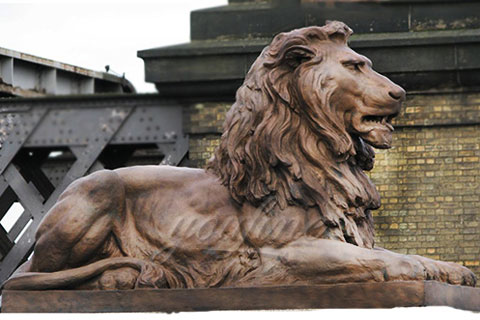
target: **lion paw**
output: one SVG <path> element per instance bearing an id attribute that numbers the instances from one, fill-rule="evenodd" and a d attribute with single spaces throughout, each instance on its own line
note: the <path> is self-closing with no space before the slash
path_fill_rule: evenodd
<path id="1" fill-rule="evenodd" d="M 122 290 L 133 289 L 137 278 L 139 273 L 137 270 L 127 267 L 121 268 L 112 270 L 108 270 L 103 273 L 99 278 L 97 282 L 97 288 L 101 290 Z"/>
<path id="2" fill-rule="evenodd" d="M 162 288 L 167 286 L 165 274 L 161 268 L 153 263 L 145 262 L 141 269 L 140 275 L 138 277 L 134 288 Z"/>
<path id="3" fill-rule="evenodd" d="M 476 278 L 475 274 L 468 269 L 458 264 L 451 262 L 447 262 L 439 261 L 427 258 L 421 256 L 413 255 L 415 256 L 410 256 L 420 262 L 424 266 L 426 273 L 426 280 L 434 280 L 456 285 L 462 285 L 475 287 L 476 283 Z"/>
<path id="4" fill-rule="evenodd" d="M 426 271 L 424 266 L 417 260 L 405 255 L 394 254 L 387 259 L 385 261 L 384 277 L 386 281 L 390 281 L 401 280 L 405 281 L 418 280 L 424 280 L 426 277 Z"/>

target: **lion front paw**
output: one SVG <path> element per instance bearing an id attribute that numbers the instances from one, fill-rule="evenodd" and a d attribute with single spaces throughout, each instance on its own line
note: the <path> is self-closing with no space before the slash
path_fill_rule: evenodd
<path id="1" fill-rule="evenodd" d="M 385 259 L 384 278 L 387 281 L 397 281 L 426 280 L 426 271 L 424 265 L 417 260 L 406 255 L 394 254 L 388 257 L 388 259 Z"/>
<path id="2" fill-rule="evenodd" d="M 468 269 L 456 263 L 450 262 L 439 261 L 427 258 L 421 256 L 413 255 L 412 258 L 420 262 L 424 266 L 426 273 L 426 280 L 434 280 L 456 285 L 462 285 L 475 287 L 476 283 L 476 278 L 475 274 Z"/>

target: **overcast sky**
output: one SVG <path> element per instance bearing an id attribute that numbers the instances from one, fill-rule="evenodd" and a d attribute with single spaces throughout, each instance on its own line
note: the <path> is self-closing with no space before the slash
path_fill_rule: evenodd
<path id="1" fill-rule="evenodd" d="M 104 71 L 105 65 L 110 65 L 111 69 L 119 74 L 125 73 L 127 79 L 131 81 L 139 92 L 150 92 L 155 91 L 153 84 L 144 83 L 144 65 L 142 60 L 136 56 L 138 50 L 187 42 L 190 38 L 190 11 L 198 9 L 218 6 L 227 4 L 228 0 L 169 0 L 147 1 L 70 1 L 66 0 L 60 1 L 6 1 L 0 0 L 0 47 L 31 54 L 98 71 Z"/>

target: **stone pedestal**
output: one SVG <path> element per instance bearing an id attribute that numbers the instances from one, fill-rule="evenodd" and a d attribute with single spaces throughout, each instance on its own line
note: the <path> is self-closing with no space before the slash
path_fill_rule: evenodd
<path id="1" fill-rule="evenodd" d="M 232 100 L 248 69 L 264 47 L 269 44 L 274 34 L 311 25 L 323 25 L 326 20 L 339 20 L 350 26 L 355 32 L 350 41 L 350 46 L 356 51 L 367 56 L 372 60 L 375 69 L 406 89 L 407 92 L 442 88 L 475 87 L 480 85 L 478 54 L 480 47 L 480 20 L 478 16 L 480 2 L 468 0 L 403 0 L 381 1 L 376 0 L 344 1 L 267 0 L 263 1 L 235 0 L 224 6 L 193 11 L 191 15 L 191 43 L 138 51 L 138 56 L 144 60 L 146 81 L 155 83 L 160 95 L 168 97 L 195 98 L 207 101 L 221 97 L 225 100 Z"/>
<path id="2" fill-rule="evenodd" d="M 191 311 L 224 310 L 304 309 L 329 308 L 384 308 L 430 306 L 447 306 L 465 310 L 480 311 L 480 288 L 474 288 L 450 285 L 433 281 L 403 281 L 401 282 L 373 283 L 357 283 L 330 285 L 240 288 L 176 289 L 151 289 L 116 291 L 22 291 L 5 290 L 2 294 L 2 312 L 76 312 L 168 312 Z"/>

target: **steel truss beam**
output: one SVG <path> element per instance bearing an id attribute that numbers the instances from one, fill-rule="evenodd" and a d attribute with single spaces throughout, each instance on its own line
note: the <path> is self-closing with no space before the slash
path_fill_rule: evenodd
<path id="1" fill-rule="evenodd" d="M 76 179 L 95 171 L 139 164 L 158 164 L 179 165 L 186 157 L 188 150 L 188 138 L 184 136 L 182 124 L 182 107 L 177 103 L 161 99 L 155 95 L 113 95 L 109 96 L 90 96 L 26 99 L 0 99 L 0 219 L 4 218 L 11 206 L 17 201 L 25 210 L 7 230 L 0 224 L 0 283 L 6 280 L 20 264 L 24 262 L 32 252 L 35 241 L 35 232 L 42 219 L 68 185 Z"/>

